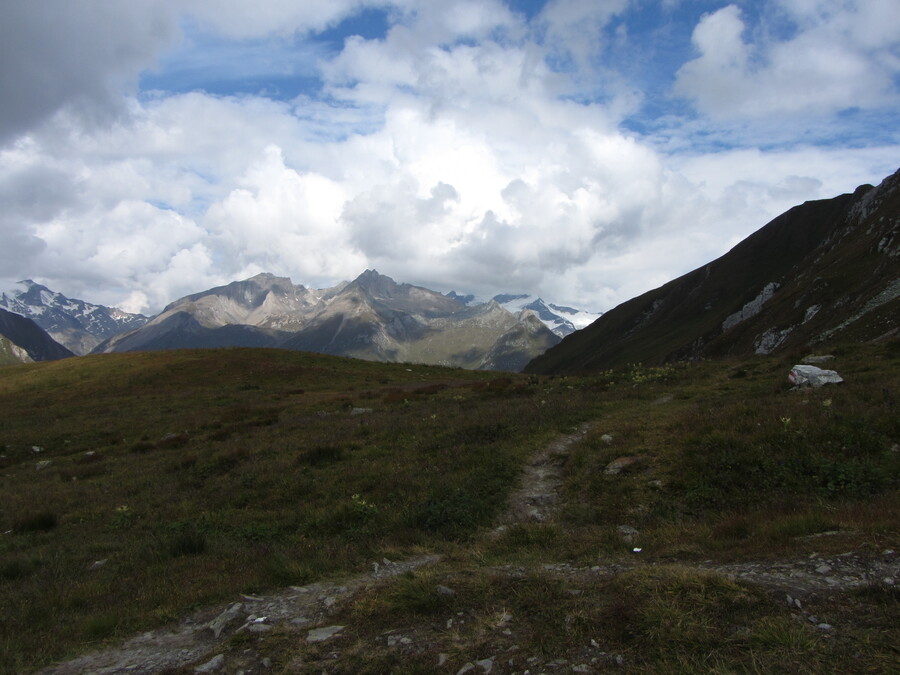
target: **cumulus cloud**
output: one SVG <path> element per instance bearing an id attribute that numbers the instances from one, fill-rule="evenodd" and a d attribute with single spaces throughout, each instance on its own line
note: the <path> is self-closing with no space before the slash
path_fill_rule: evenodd
<path id="1" fill-rule="evenodd" d="M 785 0 L 780 8 L 797 32 L 787 40 L 763 35 L 756 41 L 748 32 L 739 7 L 732 4 L 704 16 L 693 32 L 692 41 L 700 55 L 679 70 L 675 84 L 675 92 L 694 101 L 701 111 L 717 117 L 747 116 L 754 117 L 776 113 L 801 114 L 831 114 L 851 107 L 897 105 L 896 79 L 900 72 L 900 59 L 893 55 L 900 44 L 900 31 L 896 3 L 884 0 L 862 3 L 846 3 L 829 0 Z"/>
<path id="2" fill-rule="evenodd" d="M 767 16 L 788 17 L 791 29 L 777 34 L 730 4 L 693 20 L 693 55 L 670 84 L 705 114 L 688 120 L 677 115 L 644 135 L 627 123 L 640 99 L 604 57 L 603 35 L 647 3 L 551 1 L 529 21 L 499 0 L 270 2 L 150 0 L 137 6 L 89 0 L 77 3 L 17 3 L 0 35 L 31 35 L 5 48 L 3 99 L 23 89 L 21 108 L 0 110 L 0 212 L 2 276 L 34 277 L 70 296 L 152 312 L 178 297 L 266 270 L 312 286 L 330 285 L 373 266 L 401 281 L 489 296 L 499 292 L 534 292 L 561 303 L 600 311 L 705 263 L 785 209 L 807 199 L 831 196 L 896 170 L 897 143 L 759 148 L 734 143 L 734 125 L 749 117 L 779 124 L 785 112 L 833 112 L 848 104 L 882 108 L 896 93 L 896 22 L 889 21 L 891 3 L 878 0 L 863 4 L 800 0 L 766 3 Z M 349 34 L 336 46 L 312 45 L 304 54 L 319 54 L 318 86 L 287 102 L 258 93 L 133 92 L 140 72 L 163 63 L 187 24 L 229 41 L 238 54 L 243 40 L 309 41 L 363 8 L 386 13 L 387 31 L 373 38 Z M 83 34 L 48 22 L 53 10 Z M 665 2 L 673 16 L 694 3 Z M 834 45 L 831 62 L 821 46 Z"/>

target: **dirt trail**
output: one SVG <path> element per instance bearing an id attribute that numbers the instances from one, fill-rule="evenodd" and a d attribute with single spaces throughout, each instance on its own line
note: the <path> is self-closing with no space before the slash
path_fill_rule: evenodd
<path id="1" fill-rule="evenodd" d="M 583 424 L 574 432 L 558 438 L 535 454 L 525 466 L 520 486 L 511 494 L 506 512 L 499 518 L 499 525 L 493 532 L 494 536 L 500 534 L 512 524 L 531 522 L 546 522 L 553 519 L 558 509 L 559 501 L 559 491 L 562 484 L 565 462 L 574 445 L 583 440 L 595 423 L 589 422 Z"/>

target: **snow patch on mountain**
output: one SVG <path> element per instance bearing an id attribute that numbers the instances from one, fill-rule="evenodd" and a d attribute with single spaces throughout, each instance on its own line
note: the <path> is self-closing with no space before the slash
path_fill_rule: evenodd
<path id="1" fill-rule="evenodd" d="M 533 311 L 543 324 L 560 337 L 564 337 L 591 324 L 603 314 L 595 313 L 546 302 L 538 296 L 521 293 L 517 294 L 511 293 L 498 294 L 489 300 L 480 298 L 472 294 L 462 295 L 454 291 L 450 291 L 447 296 L 467 306 L 486 303 L 492 301 L 497 303 L 512 314 L 519 316 L 525 311 Z"/>

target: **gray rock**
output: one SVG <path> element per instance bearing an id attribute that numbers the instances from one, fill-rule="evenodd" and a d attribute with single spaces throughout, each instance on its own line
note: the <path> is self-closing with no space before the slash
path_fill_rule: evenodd
<path id="1" fill-rule="evenodd" d="M 217 671 L 224 665 L 225 659 L 224 654 L 218 654 L 209 661 L 202 665 L 194 669 L 194 673 L 209 673 Z"/>
<path id="2" fill-rule="evenodd" d="M 464 675 L 474 670 L 475 666 L 472 662 L 468 662 L 461 667 L 457 672 L 456 675 Z"/>
<path id="3" fill-rule="evenodd" d="M 211 621 L 205 626 L 205 630 L 211 631 L 214 637 L 218 639 L 227 626 L 238 621 L 243 605 L 240 603 L 234 603 L 228 609 L 224 611 L 217 617 Z"/>
<path id="4" fill-rule="evenodd" d="M 45 468 L 51 464 L 51 460 L 42 460 L 37 462 L 35 466 L 37 470 L 41 470 Z"/>
<path id="5" fill-rule="evenodd" d="M 803 387 L 807 386 L 816 387 L 820 387 L 826 384 L 838 384 L 844 381 L 836 371 L 821 369 L 815 366 L 798 364 L 793 367 L 789 374 L 789 379 L 791 383 L 798 387 Z"/>
<path id="6" fill-rule="evenodd" d="M 454 590 L 446 586 L 442 585 L 437 585 L 437 593 L 440 595 L 451 596 L 456 594 Z"/>
<path id="7" fill-rule="evenodd" d="M 360 415 L 374 412 L 372 408 L 353 407 L 350 414 L 355 416 L 356 415 Z"/>
<path id="8" fill-rule="evenodd" d="M 629 525 L 621 525 L 616 528 L 619 535 L 625 543 L 630 544 L 634 543 L 635 538 L 639 535 L 639 531 L 635 528 Z"/>
<path id="9" fill-rule="evenodd" d="M 325 641 L 338 634 L 343 630 L 344 626 L 335 625 L 333 626 L 322 627 L 310 630 L 307 636 L 307 642 L 312 643 Z"/>
<path id="10" fill-rule="evenodd" d="M 492 671 L 494 664 L 493 658 L 489 658 L 476 661 L 475 664 L 485 673 L 489 673 Z"/>
<path id="11" fill-rule="evenodd" d="M 613 440 L 613 436 L 609 434 L 603 434 L 600 438 L 601 441 L 606 444 L 611 444 Z"/>

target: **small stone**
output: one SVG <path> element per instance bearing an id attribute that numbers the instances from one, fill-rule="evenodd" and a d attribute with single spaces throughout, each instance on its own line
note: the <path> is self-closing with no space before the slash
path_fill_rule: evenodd
<path id="1" fill-rule="evenodd" d="M 815 569 L 816 573 L 821 574 L 827 574 L 832 571 L 832 567 L 826 564 L 822 564 Z"/>
<path id="2" fill-rule="evenodd" d="M 639 456 L 623 456 L 614 460 L 607 465 L 604 471 L 605 475 L 617 475 L 625 468 L 641 462 L 643 458 Z"/>
<path id="3" fill-rule="evenodd" d="M 572 673 L 590 673 L 592 668 L 586 664 L 580 664 L 572 667 Z"/>
<path id="4" fill-rule="evenodd" d="M 230 624 L 237 620 L 242 608 L 242 603 L 233 603 L 228 609 L 224 611 L 217 617 L 208 623 L 205 628 L 213 633 L 214 638 L 219 638 L 224 629 Z"/>
<path id="5" fill-rule="evenodd" d="M 476 661 L 475 664 L 485 673 L 489 673 L 492 671 L 494 664 L 493 658 L 489 658 Z"/>
<path id="6" fill-rule="evenodd" d="M 32 446 L 32 452 L 37 453 L 43 452 L 43 448 L 39 446 Z"/>
<path id="7" fill-rule="evenodd" d="M 634 539 L 639 535 L 639 531 L 635 528 L 629 525 L 621 525 L 617 527 L 617 532 L 624 542 L 628 544 L 634 543 Z"/>
<path id="8" fill-rule="evenodd" d="M 104 566 L 108 561 L 108 559 L 102 559 L 93 562 L 89 567 L 89 570 L 95 570 L 100 568 Z"/>
<path id="9" fill-rule="evenodd" d="M 194 669 L 194 673 L 209 673 L 217 671 L 223 666 L 225 659 L 224 654 L 218 654 L 209 661 L 202 665 Z"/>
<path id="10" fill-rule="evenodd" d="M 444 653 L 440 653 L 439 655 L 438 653 L 438 667 L 443 667 L 446 663 L 449 657 L 448 654 Z"/>
<path id="11" fill-rule="evenodd" d="M 359 415 L 371 413 L 373 412 L 373 409 L 371 408 L 353 407 L 351 411 L 350 415 Z"/>
<path id="12" fill-rule="evenodd" d="M 37 462 L 35 466 L 37 470 L 41 470 L 45 468 L 51 464 L 51 460 L 44 460 Z"/>
<path id="13" fill-rule="evenodd" d="M 475 665 L 470 662 L 465 664 L 458 670 L 456 675 L 465 675 L 465 673 L 469 673 L 475 669 Z"/>
<path id="14" fill-rule="evenodd" d="M 450 596 L 455 595 L 455 591 L 452 589 L 444 585 L 437 585 L 437 591 L 439 595 Z"/>
<path id="15" fill-rule="evenodd" d="M 269 657 L 265 657 L 261 659 L 261 664 L 264 668 L 268 668 L 267 669 L 271 667 L 272 663 L 271 659 Z"/>
<path id="16" fill-rule="evenodd" d="M 831 625 L 827 623 L 820 623 L 816 626 L 821 630 L 825 630 L 825 631 L 833 629 Z"/>
<path id="17" fill-rule="evenodd" d="M 261 633 L 270 631 L 272 629 L 272 625 L 261 623 L 252 623 L 248 628 L 249 631 L 255 633 Z"/>
<path id="18" fill-rule="evenodd" d="M 611 444 L 613 440 L 613 436 L 609 434 L 604 434 L 599 438 L 602 442 L 607 444 Z"/>
<path id="19" fill-rule="evenodd" d="M 344 626 L 333 625 L 335 626 L 322 627 L 310 630 L 307 636 L 307 642 L 311 643 L 322 642 L 327 640 L 336 635 L 343 630 Z"/>

